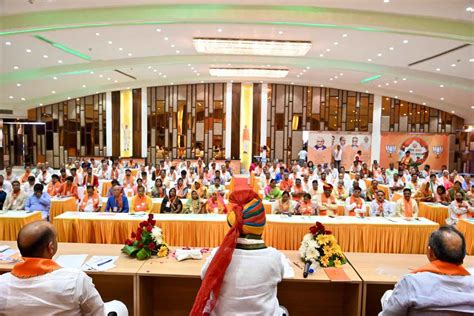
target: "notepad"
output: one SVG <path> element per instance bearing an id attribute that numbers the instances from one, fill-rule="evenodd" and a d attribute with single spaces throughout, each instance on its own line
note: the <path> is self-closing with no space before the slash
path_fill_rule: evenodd
<path id="1" fill-rule="evenodd" d="M 295 275 L 294 270 L 291 265 L 291 263 L 290 261 L 285 255 L 281 254 L 281 260 L 284 267 L 284 274 L 283 278 L 294 278 Z"/>
<path id="2" fill-rule="evenodd" d="M 331 281 L 350 281 L 350 279 L 342 268 L 324 268 L 324 270 L 326 274 Z"/>
<path id="3" fill-rule="evenodd" d="M 118 256 L 94 256 L 86 262 L 82 267 L 82 270 L 87 271 L 105 271 L 116 267 L 115 263 L 118 258 Z"/>
<path id="4" fill-rule="evenodd" d="M 75 255 L 61 255 L 57 258 L 55 260 L 59 265 L 65 268 L 69 268 L 80 269 L 86 259 L 88 255 L 86 254 L 77 254 Z"/>

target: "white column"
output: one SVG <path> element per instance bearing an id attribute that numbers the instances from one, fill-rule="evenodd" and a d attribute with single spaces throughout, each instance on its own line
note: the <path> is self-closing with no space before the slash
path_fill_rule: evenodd
<path id="1" fill-rule="evenodd" d="M 142 139 L 141 144 L 141 154 L 142 158 L 148 157 L 147 156 L 147 147 L 148 143 L 147 134 L 147 88 L 142 86 L 141 91 L 141 135 Z"/>
<path id="2" fill-rule="evenodd" d="M 106 96 L 105 100 L 106 104 L 106 155 L 108 156 L 112 156 L 112 101 L 111 92 L 106 92 Z"/>
<path id="3" fill-rule="evenodd" d="M 381 129 L 382 104 L 382 96 L 378 95 L 374 95 L 374 99 L 372 127 L 372 141 L 371 162 L 376 159 L 380 164 Z"/>
<path id="4" fill-rule="evenodd" d="M 227 83 L 226 86 L 226 94 L 225 96 L 226 100 L 225 104 L 226 108 L 225 113 L 226 113 L 225 122 L 225 157 L 227 158 L 231 158 L 231 137 L 232 115 L 232 83 Z"/>
<path id="5" fill-rule="evenodd" d="M 261 124 L 260 131 L 261 129 L 260 142 L 260 146 L 262 146 L 266 145 L 267 131 L 267 117 L 268 95 L 268 86 L 267 82 L 262 84 L 261 99 Z M 259 153 L 254 153 L 254 156 L 258 154 Z"/>

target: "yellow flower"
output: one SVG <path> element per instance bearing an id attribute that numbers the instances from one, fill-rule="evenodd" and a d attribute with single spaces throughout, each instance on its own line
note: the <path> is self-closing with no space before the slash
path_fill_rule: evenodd
<path id="1" fill-rule="evenodd" d="M 325 245 L 323 248 L 325 255 L 329 257 L 333 255 L 334 250 L 329 245 Z"/>
<path id="2" fill-rule="evenodd" d="M 321 245 L 324 245 L 330 242 L 330 236 L 332 235 L 320 235 L 316 237 L 317 242 Z"/>
<path id="3" fill-rule="evenodd" d="M 342 264 L 340 260 L 338 259 L 336 259 L 333 261 L 336 268 L 338 268 L 342 266 Z"/>
<path id="4" fill-rule="evenodd" d="M 164 257 L 168 255 L 169 250 L 167 246 L 161 246 L 160 249 L 157 254 L 158 257 Z"/>
<path id="5" fill-rule="evenodd" d="M 329 259 L 330 257 L 326 255 L 325 256 L 321 258 L 320 263 L 323 267 L 327 267 L 329 264 Z"/>

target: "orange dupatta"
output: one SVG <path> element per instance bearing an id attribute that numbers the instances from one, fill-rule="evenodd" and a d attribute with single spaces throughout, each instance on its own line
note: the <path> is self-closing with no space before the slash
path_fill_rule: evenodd
<path id="1" fill-rule="evenodd" d="M 419 268 L 414 269 L 412 273 L 427 272 L 443 275 L 447 275 L 454 276 L 452 275 L 463 276 L 467 276 L 471 274 L 461 265 L 458 265 L 438 260 L 434 260 L 428 264 Z"/>
<path id="2" fill-rule="evenodd" d="M 408 201 L 404 198 L 403 198 L 405 214 L 405 217 L 413 217 L 413 210 L 411 200 L 410 198 L 410 202 L 406 202 Z"/>
<path id="3" fill-rule="evenodd" d="M 141 197 L 138 195 L 137 194 L 133 200 L 134 202 L 134 210 L 137 211 L 147 211 L 147 199 L 145 195 L 144 195 Z"/>
<path id="4" fill-rule="evenodd" d="M 362 209 L 363 201 L 361 198 L 358 198 L 357 202 L 353 195 L 351 195 L 350 200 L 350 204 L 356 203 L 356 208 L 361 209 Z M 355 216 L 355 212 L 356 211 L 353 210 L 349 211 L 349 216 Z"/>
<path id="5" fill-rule="evenodd" d="M 11 274 L 16 277 L 24 279 L 29 278 L 40 276 L 54 271 L 61 268 L 56 262 L 50 259 L 40 258 L 31 258 L 23 257 L 24 262 L 17 263 L 12 269 Z"/>
<path id="6" fill-rule="evenodd" d="M 94 210 L 98 208 L 99 203 L 100 199 L 98 193 L 94 192 L 93 196 L 92 194 L 93 204 Z M 80 205 L 80 210 L 84 210 L 89 200 L 89 195 L 86 193 L 84 196 L 82 201 Z"/>

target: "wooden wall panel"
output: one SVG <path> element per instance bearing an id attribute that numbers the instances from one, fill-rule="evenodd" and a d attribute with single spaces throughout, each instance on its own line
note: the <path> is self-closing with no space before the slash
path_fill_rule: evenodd
<path id="1" fill-rule="evenodd" d="M 253 89 L 253 109 L 252 144 L 252 156 L 256 156 L 259 155 L 261 130 L 261 102 L 262 88 L 262 84 L 254 84 Z"/>
<path id="2" fill-rule="evenodd" d="M 141 135 L 142 128 L 142 124 L 141 120 L 142 116 L 141 101 L 141 89 L 132 89 L 132 97 L 133 129 L 133 157 L 142 157 L 141 149 L 142 143 L 142 133 Z"/>
<path id="3" fill-rule="evenodd" d="M 231 138 L 231 144 L 232 142 L 231 151 L 231 155 L 232 159 L 240 159 L 240 113 L 241 91 L 241 83 L 233 83 L 232 88 L 232 115 Z"/>
<path id="4" fill-rule="evenodd" d="M 120 122 L 120 91 L 113 91 L 112 94 L 112 150 L 112 154 L 115 158 L 120 156 L 120 137 L 121 133 Z"/>

